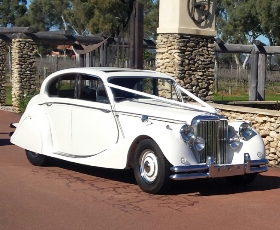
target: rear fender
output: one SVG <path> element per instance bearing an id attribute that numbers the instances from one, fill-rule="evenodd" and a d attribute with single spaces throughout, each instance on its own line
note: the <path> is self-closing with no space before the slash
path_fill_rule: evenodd
<path id="1" fill-rule="evenodd" d="M 11 137 L 11 143 L 12 143 L 22 148 L 41 154 L 50 153 L 52 149 L 52 141 L 49 123 L 45 112 L 43 108 L 39 105 L 35 105 L 30 108 L 25 112 L 21 118 L 19 123 L 14 133 Z"/>

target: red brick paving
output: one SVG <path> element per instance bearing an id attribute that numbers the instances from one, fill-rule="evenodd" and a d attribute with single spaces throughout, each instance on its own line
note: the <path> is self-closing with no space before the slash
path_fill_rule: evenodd
<path id="1" fill-rule="evenodd" d="M 61 229 L 73 230 L 80 229 L 191 229 L 207 230 L 216 229 L 279 229 L 280 219 L 280 169 L 270 168 L 268 172 L 259 175 L 251 185 L 241 188 L 236 188 L 230 185 L 223 179 L 191 181 L 175 183 L 169 195 L 152 195 L 142 192 L 136 184 L 131 170 L 113 170 L 84 166 L 57 160 L 49 167 L 37 167 L 30 165 L 25 156 L 24 150 L 10 144 L 8 133 L 13 130 L 8 126 L 12 122 L 17 122 L 21 116 L 10 112 L 0 111 L 0 229 L 4 230 Z"/>

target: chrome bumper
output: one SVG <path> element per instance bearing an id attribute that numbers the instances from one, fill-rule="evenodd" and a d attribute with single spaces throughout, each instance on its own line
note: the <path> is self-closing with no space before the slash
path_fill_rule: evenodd
<path id="1" fill-rule="evenodd" d="M 251 160 L 249 153 L 244 153 L 244 164 L 240 164 L 232 165 L 234 164 L 215 165 L 212 157 L 207 157 L 207 163 L 203 164 L 196 165 L 182 166 L 173 166 L 170 170 L 176 174 L 170 175 L 170 178 L 174 180 L 188 180 L 202 178 L 210 178 L 225 177 L 238 175 L 242 175 L 252 173 L 259 173 L 264 172 L 268 170 L 268 159 L 255 160 Z"/>

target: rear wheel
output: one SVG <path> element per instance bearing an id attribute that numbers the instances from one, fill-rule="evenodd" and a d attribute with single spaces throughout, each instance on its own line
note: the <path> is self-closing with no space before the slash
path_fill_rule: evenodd
<path id="1" fill-rule="evenodd" d="M 49 161 L 49 157 L 33 152 L 29 150 L 24 150 L 26 151 L 26 155 L 28 160 L 32 165 L 37 166 L 42 166 L 46 165 Z"/>
<path id="2" fill-rule="evenodd" d="M 158 146 L 153 140 L 149 139 L 144 139 L 146 140 L 141 141 L 136 149 L 136 153 L 134 161 L 134 170 L 135 178 L 140 188 L 144 191 L 149 193 L 156 194 L 165 193 L 169 189 L 171 182 L 170 177 L 169 179 L 171 165 L 165 157 L 162 152 Z"/>
<path id="3" fill-rule="evenodd" d="M 251 173 L 253 174 L 248 174 L 240 175 L 236 176 L 226 177 L 226 180 L 233 185 L 242 186 L 249 184 L 252 182 L 253 182 L 257 175 L 257 173 Z"/>

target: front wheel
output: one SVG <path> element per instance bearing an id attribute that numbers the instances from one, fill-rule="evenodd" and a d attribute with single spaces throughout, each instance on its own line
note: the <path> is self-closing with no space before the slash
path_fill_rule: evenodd
<path id="1" fill-rule="evenodd" d="M 257 175 L 257 173 L 251 173 L 253 174 L 248 174 L 240 175 L 236 176 L 226 177 L 226 180 L 233 185 L 239 186 L 243 186 L 251 183 L 252 182 L 253 182 Z"/>
<path id="2" fill-rule="evenodd" d="M 29 150 L 24 150 L 26 151 L 26 155 L 28 160 L 32 165 L 37 166 L 42 166 L 46 165 L 49 159 L 49 157 L 33 152 Z"/>
<path id="3" fill-rule="evenodd" d="M 135 178 L 140 188 L 144 191 L 149 193 L 156 194 L 165 193 L 169 189 L 171 182 L 170 177 L 169 179 L 171 165 L 165 157 L 162 152 L 158 146 L 153 140 L 149 139 L 145 139 L 139 143 L 136 149 L 136 154 L 134 160 L 134 172 Z"/>

